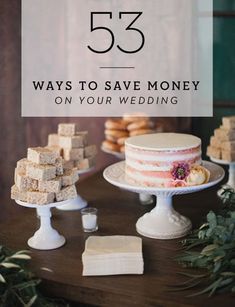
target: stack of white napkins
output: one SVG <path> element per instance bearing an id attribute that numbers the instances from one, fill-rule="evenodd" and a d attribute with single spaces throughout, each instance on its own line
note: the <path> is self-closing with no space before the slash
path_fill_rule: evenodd
<path id="1" fill-rule="evenodd" d="M 86 241 L 85 246 L 85 250 L 82 255 L 83 269 L 83 276 L 107 275 L 130 274 L 143 274 L 144 265 L 142 251 L 142 239 L 138 237 L 132 236 L 90 236 Z"/>

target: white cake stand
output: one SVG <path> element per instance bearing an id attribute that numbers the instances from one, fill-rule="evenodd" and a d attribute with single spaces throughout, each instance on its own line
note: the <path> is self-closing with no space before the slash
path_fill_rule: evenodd
<path id="1" fill-rule="evenodd" d="M 78 194 L 76 198 L 70 200 L 69 203 L 65 204 L 66 205 L 61 205 L 57 207 L 58 210 L 67 211 L 72 211 L 79 210 L 86 207 L 88 204 L 86 200 L 85 200 Z M 91 168 L 83 170 L 79 170 L 78 173 L 80 175 L 87 173 L 94 169 L 94 167 Z"/>
<path id="2" fill-rule="evenodd" d="M 171 239 L 184 236 L 191 230 L 191 221 L 174 210 L 172 203 L 172 199 L 173 195 L 187 194 L 200 191 L 201 190 L 206 189 L 216 184 L 224 178 L 224 172 L 223 168 L 211 162 L 203 161 L 203 166 L 209 170 L 211 174 L 209 182 L 201 185 L 189 187 L 165 188 L 144 187 L 127 181 L 125 174 L 125 161 L 122 161 L 107 167 L 104 172 L 104 178 L 109 182 L 114 185 L 130 191 L 141 193 L 145 193 L 157 196 L 157 203 L 155 208 L 150 212 L 144 215 L 137 221 L 136 228 L 138 233 L 144 236 L 156 239 Z"/>
<path id="3" fill-rule="evenodd" d="M 153 199 L 152 195 L 144 193 L 139 193 L 139 199 L 141 204 L 144 205 L 148 205 L 153 203 Z M 102 151 L 106 153 L 110 154 L 114 156 L 120 160 L 125 160 L 125 153 L 117 152 L 105 149 L 106 148 L 101 147 Z"/>
<path id="4" fill-rule="evenodd" d="M 228 188 L 233 190 L 234 192 L 235 190 L 235 162 L 231 162 L 223 160 L 210 157 L 211 161 L 212 161 L 219 164 L 223 165 L 227 165 L 229 166 L 229 170 L 228 174 L 229 174 L 228 182 L 223 185 L 221 189 L 218 190 L 217 195 L 222 198 L 224 198 L 223 194 L 224 190 L 224 189 Z"/>
<path id="5" fill-rule="evenodd" d="M 66 204 L 71 201 L 69 200 L 64 201 L 60 202 L 57 202 L 45 205 L 41 205 L 31 204 L 17 200 L 16 199 L 16 203 L 22 206 L 29 208 L 33 208 L 37 209 L 37 213 L 40 219 L 40 227 L 28 241 L 28 245 L 33 248 L 35 249 L 44 250 L 49 250 L 58 248 L 64 245 L 66 241 L 64 237 L 58 233 L 58 231 L 53 228 L 51 224 L 51 208 Z"/>

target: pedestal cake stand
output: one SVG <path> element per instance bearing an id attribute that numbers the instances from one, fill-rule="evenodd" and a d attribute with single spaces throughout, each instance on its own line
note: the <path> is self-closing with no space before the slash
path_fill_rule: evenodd
<path id="1" fill-rule="evenodd" d="M 211 161 L 212 161 L 219 164 L 224 165 L 228 165 L 229 167 L 228 175 L 229 174 L 228 182 L 223 185 L 221 189 L 218 190 L 217 195 L 222 198 L 224 198 L 223 194 L 224 190 L 224 189 L 228 188 L 233 190 L 234 192 L 235 190 L 235 162 L 231 162 L 223 160 L 210 157 Z"/>
<path id="2" fill-rule="evenodd" d="M 144 205 L 148 205 L 153 203 L 153 199 L 152 195 L 144 193 L 139 193 L 139 199 L 141 204 Z M 120 160 L 125 160 L 125 153 L 117 152 L 105 149 L 106 148 L 101 147 L 102 151 L 106 153 L 110 154 L 114 156 Z"/>
<path id="3" fill-rule="evenodd" d="M 187 194 L 197 192 L 201 190 L 206 189 L 216 184 L 224 178 L 224 172 L 223 168 L 211 162 L 203 161 L 203 166 L 207 168 L 211 173 L 210 180 L 208 183 L 196 186 L 188 187 L 166 188 L 143 187 L 141 186 L 127 181 L 125 175 L 125 161 L 121 161 L 106 168 L 103 175 L 107 181 L 114 185 L 133 192 L 150 194 L 152 195 L 156 195 L 157 201 L 155 208 L 150 212 L 139 218 L 136 224 L 136 229 L 138 233 L 144 236 L 156 239 L 169 239 L 178 238 L 186 235 L 190 230 L 192 226 L 191 221 L 174 210 L 172 203 L 172 199 L 173 195 Z"/>
<path id="4" fill-rule="evenodd" d="M 58 248 L 64 245 L 66 241 L 64 237 L 58 233 L 58 231 L 53 228 L 51 224 L 51 208 L 56 207 L 62 205 L 66 205 L 70 200 L 63 201 L 61 202 L 57 202 L 45 205 L 41 205 L 31 204 L 17 200 L 16 199 L 16 203 L 24 207 L 31 208 L 35 208 L 37 211 L 38 216 L 40 219 L 40 227 L 34 234 L 27 242 L 29 246 L 35 249 L 44 250 L 49 250 Z"/>
<path id="5" fill-rule="evenodd" d="M 57 209 L 64 211 L 70 211 L 79 210 L 86 207 L 88 204 L 86 200 L 85 200 L 78 194 L 76 198 L 70 200 L 68 204 L 58 206 Z M 95 168 L 94 167 L 87 169 L 83 170 L 79 170 L 78 173 L 80 175 L 87 173 L 93 170 Z"/>

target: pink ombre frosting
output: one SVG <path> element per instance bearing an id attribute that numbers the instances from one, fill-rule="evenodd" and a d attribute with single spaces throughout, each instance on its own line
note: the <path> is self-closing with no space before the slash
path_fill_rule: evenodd
<path id="1" fill-rule="evenodd" d="M 183 163 L 190 167 L 196 164 L 201 164 L 201 140 L 193 135 L 172 133 L 159 133 L 153 134 L 132 137 L 127 139 L 125 145 L 126 167 L 126 171 L 127 179 L 129 179 L 144 186 L 168 187 L 183 186 L 185 185 L 185 181 L 176 179 L 172 174 L 173 168 Z"/>

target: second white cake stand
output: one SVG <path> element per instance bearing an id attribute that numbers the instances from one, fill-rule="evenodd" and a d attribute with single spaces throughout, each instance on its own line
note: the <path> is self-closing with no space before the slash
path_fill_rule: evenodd
<path id="1" fill-rule="evenodd" d="M 144 187 L 133 183 L 133 184 L 126 180 L 125 171 L 125 161 L 121 161 L 106 168 L 103 175 L 107 181 L 114 185 L 133 192 L 150 194 L 152 195 L 156 195 L 157 201 L 155 208 L 151 212 L 147 213 L 140 217 L 136 224 L 136 228 L 138 233 L 144 236 L 156 239 L 169 239 L 178 238 L 186 235 L 190 230 L 192 226 L 191 221 L 174 210 L 172 203 L 172 198 L 174 195 L 187 194 L 197 192 L 210 187 L 216 184 L 222 180 L 224 176 L 224 172 L 223 168 L 211 162 L 203 161 L 203 166 L 209 170 L 211 174 L 209 182 L 201 185 L 189 187 L 165 188 Z"/>
<path id="2" fill-rule="evenodd" d="M 76 198 L 70 200 L 67 204 L 60 206 L 57 207 L 58 210 L 66 211 L 70 211 L 79 210 L 86 207 L 88 204 L 86 200 L 85 200 L 78 194 Z M 83 170 L 79 170 L 78 173 L 80 175 L 87 173 L 94 169 L 94 167 L 91 168 Z"/>
<path id="3" fill-rule="evenodd" d="M 211 161 L 212 161 L 219 164 L 223 165 L 227 165 L 229 166 L 229 170 L 228 172 L 229 176 L 228 178 L 228 182 L 224 184 L 222 188 L 218 190 L 217 195 L 222 198 L 224 198 L 223 191 L 224 193 L 224 189 L 228 188 L 233 190 L 234 192 L 235 190 L 235 162 L 231 162 L 223 160 L 210 157 Z"/>
<path id="4" fill-rule="evenodd" d="M 66 205 L 70 200 L 43 205 L 41 205 L 31 204 L 17 200 L 16 199 L 16 203 L 24 207 L 29 208 L 35 208 L 37 211 L 38 216 L 40 219 L 40 227 L 28 241 L 28 245 L 33 248 L 35 249 L 44 250 L 49 250 L 58 248 L 64 245 L 66 241 L 64 237 L 58 233 L 58 231 L 52 227 L 51 222 L 51 208 L 56 207 L 62 205 Z"/>

